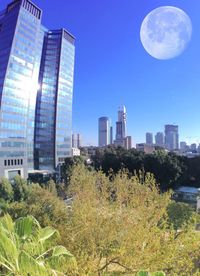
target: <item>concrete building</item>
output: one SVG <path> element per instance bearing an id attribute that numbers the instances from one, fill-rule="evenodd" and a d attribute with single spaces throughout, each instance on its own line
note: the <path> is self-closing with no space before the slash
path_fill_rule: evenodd
<path id="1" fill-rule="evenodd" d="M 143 143 L 138 143 L 140 144 L 136 144 L 136 148 L 138 151 L 142 151 L 148 154 L 150 154 L 154 152 L 155 150 L 155 146 L 153 145 L 151 145 Z"/>
<path id="2" fill-rule="evenodd" d="M 71 123 L 73 84 L 74 60 L 74 38 L 70 33 L 63 29 L 52 31 L 47 29 L 41 25 L 42 15 L 42 10 L 29 0 L 16 0 L 8 4 L 5 10 L 0 13 L 0 127 L 0 176 L 5 176 L 11 179 L 18 173 L 27 179 L 28 172 L 36 169 L 55 170 L 58 164 L 64 161 L 65 157 L 71 156 Z"/>
<path id="3" fill-rule="evenodd" d="M 164 135 L 163 132 L 158 132 L 155 136 L 155 145 L 163 148 L 165 147 Z"/>
<path id="4" fill-rule="evenodd" d="M 76 148 L 74 148 L 72 147 L 71 151 L 71 155 L 72 157 L 76 156 L 80 156 L 81 154 L 80 149 Z"/>
<path id="5" fill-rule="evenodd" d="M 171 151 L 178 150 L 179 148 L 179 138 L 178 125 L 165 125 L 165 146 L 167 150 Z"/>
<path id="6" fill-rule="evenodd" d="M 185 141 L 181 141 L 180 144 L 180 151 L 183 152 L 187 151 L 189 147 L 188 146 L 186 142 Z"/>
<path id="7" fill-rule="evenodd" d="M 197 151 L 197 147 L 196 143 L 194 143 L 190 145 L 190 148 L 192 152 L 193 152 Z"/>
<path id="8" fill-rule="evenodd" d="M 153 145 L 153 133 L 147 132 L 146 135 L 146 144 L 151 145 Z"/>
<path id="9" fill-rule="evenodd" d="M 103 147 L 112 144 L 112 133 L 111 120 L 107 117 L 100 117 L 98 121 L 98 143 L 99 147 Z"/>
<path id="10" fill-rule="evenodd" d="M 80 134 L 73 133 L 72 136 L 72 147 L 75 148 L 80 148 L 82 145 L 82 138 Z"/>
<path id="11" fill-rule="evenodd" d="M 124 140 L 125 144 L 124 145 L 125 149 L 129 150 L 130 149 L 132 148 L 132 137 L 131 136 L 127 136 Z"/>

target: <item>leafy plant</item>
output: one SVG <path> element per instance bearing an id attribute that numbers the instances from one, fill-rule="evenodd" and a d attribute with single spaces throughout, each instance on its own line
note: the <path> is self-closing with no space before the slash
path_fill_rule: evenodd
<path id="1" fill-rule="evenodd" d="M 67 269 L 66 264 L 76 266 L 75 258 L 73 256 L 65 247 L 59 245 L 55 246 L 55 236 L 58 236 L 58 231 L 50 227 L 41 228 L 38 222 L 34 217 L 30 216 L 20 218 L 13 222 L 12 218 L 8 215 L 6 215 L 0 219 L 0 271 L 2 276 L 3 274 L 10 275 L 19 275 L 23 276 L 32 275 L 39 275 L 43 276 L 48 275 L 59 275 Z"/>

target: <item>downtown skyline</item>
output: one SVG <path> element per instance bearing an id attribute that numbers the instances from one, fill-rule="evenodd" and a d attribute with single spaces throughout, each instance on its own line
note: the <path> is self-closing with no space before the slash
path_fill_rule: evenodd
<path id="1" fill-rule="evenodd" d="M 116 109 L 123 104 L 127 107 L 128 131 L 133 138 L 134 143 L 144 141 L 144 133 L 149 130 L 155 133 L 163 130 L 164 124 L 176 124 L 180 126 L 180 140 L 190 142 L 200 142 L 200 113 L 198 109 L 198 103 L 200 99 L 200 67 L 198 63 L 198 58 L 200 46 L 200 31 L 198 27 L 200 23 L 198 12 L 200 5 L 198 0 L 192 2 L 187 0 L 183 3 L 177 0 L 171 1 L 152 0 L 147 3 L 143 0 L 139 4 L 129 0 L 125 3 L 120 0 L 117 4 L 115 0 L 108 1 L 104 0 L 100 2 L 86 1 L 68 1 L 65 8 L 64 2 L 59 0 L 55 3 L 51 2 L 46 3 L 41 0 L 33 1 L 44 10 L 43 23 L 51 28 L 55 26 L 67 26 L 68 30 L 76 36 L 76 67 L 74 84 L 73 131 L 82 133 L 84 144 L 97 144 L 97 128 L 96 119 L 102 116 L 109 116 L 114 123 Z M 145 16 L 153 9 L 164 5 L 171 5 L 181 8 L 190 16 L 193 27 L 192 39 L 186 51 L 180 56 L 172 60 L 160 61 L 153 58 L 146 53 L 140 41 L 140 27 Z M 9 1 L 1 0 L 0 9 L 2 10 Z"/>

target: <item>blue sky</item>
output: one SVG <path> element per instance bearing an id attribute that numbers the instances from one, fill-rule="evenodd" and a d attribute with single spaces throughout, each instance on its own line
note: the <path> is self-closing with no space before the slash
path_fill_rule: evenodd
<path id="1" fill-rule="evenodd" d="M 180 140 L 200 142 L 200 50 L 200 19 L 199 15 L 200 5 L 200 0 L 176 0 L 172 1 L 156 0 L 71 0 L 58 0 L 54 1 L 34 0 L 37 5 L 43 9 L 43 25 L 53 29 L 64 27 L 76 36 L 76 54 L 73 113 L 73 130 L 82 134 L 85 144 L 96 144 L 98 131 L 98 116 L 109 116 L 112 120 L 115 130 L 115 122 L 117 118 L 117 110 L 120 105 L 126 105 L 128 116 L 127 122 L 128 134 L 132 135 L 134 142 L 143 142 L 145 138 L 145 132 L 152 132 L 163 131 L 164 124 L 175 123 L 180 126 Z M 193 26 L 193 34 L 191 42 L 186 51 L 179 57 L 165 61 L 156 60 L 146 53 L 140 41 L 140 26 L 145 16 L 153 9 L 164 5 L 171 5 L 181 8 L 190 16 Z M 10 1 L 6 0 L 0 0 L 0 10 Z"/>

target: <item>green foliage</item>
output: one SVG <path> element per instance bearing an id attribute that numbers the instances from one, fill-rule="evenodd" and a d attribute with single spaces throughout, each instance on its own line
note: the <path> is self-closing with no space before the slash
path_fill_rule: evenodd
<path id="1" fill-rule="evenodd" d="M 1 178 L 0 181 L 0 195 L 1 199 L 5 200 L 6 201 L 11 201 L 13 198 L 13 190 L 12 186 L 9 181 L 5 178 Z"/>
<path id="2" fill-rule="evenodd" d="M 62 230 L 64 224 L 67 219 L 67 207 L 63 200 L 61 200 L 56 196 L 47 190 L 43 188 L 36 184 L 30 186 L 29 196 L 26 201 L 20 202 L 14 202 L 9 205 L 6 210 L 13 218 L 17 218 L 29 215 L 36 217 L 39 222 L 43 227 L 49 225 L 59 229 L 58 230 Z"/>
<path id="3" fill-rule="evenodd" d="M 14 201 L 21 201 L 26 200 L 29 194 L 29 190 L 27 182 L 20 176 L 19 175 L 15 177 L 12 185 L 14 194 Z"/>
<path id="4" fill-rule="evenodd" d="M 55 182 L 51 179 L 52 180 L 49 180 L 45 186 L 47 190 L 53 194 L 53 195 L 57 196 L 57 191 Z"/>
<path id="5" fill-rule="evenodd" d="M 126 150 L 121 147 L 113 147 L 111 146 L 104 149 L 99 149 L 96 154 L 93 158 L 94 166 L 96 170 L 102 169 L 104 173 L 109 174 L 110 169 L 115 173 L 119 172 L 122 168 L 128 169 L 130 174 L 133 175 L 137 172 L 141 171 L 153 173 L 162 190 L 166 190 L 174 186 L 179 180 L 184 170 L 184 164 L 182 158 L 172 153 L 167 153 L 161 150 L 156 151 L 152 154 L 145 154 L 134 149 Z"/>
<path id="6" fill-rule="evenodd" d="M 137 273 L 137 276 L 165 276 L 165 273 L 161 271 L 159 272 L 152 272 L 152 273 L 145 271 L 141 271 Z"/>
<path id="7" fill-rule="evenodd" d="M 184 228 L 182 227 L 187 227 L 191 225 L 194 225 L 195 223 L 196 214 L 193 208 L 187 204 L 178 202 L 171 202 L 167 208 L 168 218 L 169 225 L 173 227 L 176 230 Z"/>
<path id="8" fill-rule="evenodd" d="M 71 209 L 68 213 L 68 219 L 63 227 L 62 239 L 64 244 L 76 257 L 81 275 L 108 275 L 112 273 L 124 275 L 135 275 L 136 271 L 143 267 L 151 271 L 163 270 L 168 275 L 189 275 L 193 272 L 199 271 L 195 261 L 200 257 L 199 233 L 195 232 L 194 227 L 184 228 L 179 232 L 169 227 L 167 210 L 171 202 L 169 193 L 160 194 L 154 178 L 151 174 L 140 175 L 131 177 L 127 172 L 121 171 L 117 174 L 106 176 L 101 172 L 89 171 L 84 166 L 80 165 L 74 167 L 71 177 L 71 183 L 69 187 L 69 193 L 73 195 L 73 201 Z"/>
<path id="9" fill-rule="evenodd" d="M 71 270 L 72 266 L 75 272 L 76 268 L 76 263 L 73 255 L 62 246 L 57 246 L 53 245 L 54 239 L 52 240 L 53 236 L 58 232 L 54 229 L 49 227 L 44 229 L 40 227 L 39 222 L 31 216 L 20 218 L 14 223 L 9 215 L 6 215 L 0 219 L 0 269 L 1 275 L 19 275 L 23 276 L 30 275 L 47 276 L 56 274 L 67 271 L 68 264 Z"/>
<path id="10" fill-rule="evenodd" d="M 70 157 L 65 159 L 65 163 L 62 165 L 61 169 L 61 173 L 62 177 L 64 180 L 66 187 L 68 186 L 70 182 L 71 176 L 73 169 L 74 166 L 80 164 L 84 164 L 85 162 L 85 158 L 81 156 L 77 156 L 73 157 Z"/>
<path id="11" fill-rule="evenodd" d="M 131 173 L 123 169 L 106 173 L 88 169 L 81 161 L 78 165 L 70 165 L 70 184 L 67 190 L 68 195 L 73 197 L 71 204 L 67 205 L 64 201 L 58 198 L 55 192 L 55 183 L 51 182 L 46 186 L 42 187 L 37 184 L 28 185 L 19 178 L 13 187 L 19 196 L 12 201 L 5 204 L 3 210 L 12 216 L 4 216 L 0 223 L 7 232 L 0 232 L 0 243 L 8 247 L 8 261 L 13 266 L 14 260 L 18 256 L 18 264 L 21 270 L 21 276 L 26 275 L 25 270 L 29 271 L 30 275 L 46 275 L 43 269 L 54 269 L 65 272 L 68 276 L 83 275 L 136 275 L 139 270 L 150 271 L 148 275 L 163 276 L 162 270 L 168 275 L 198 275 L 199 271 L 200 250 L 199 233 L 194 229 L 195 223 L 193 211 L 188 206 L 171 201 L 171 193 L 161 193 L 155 179 L 152 174 L 138 170 L 138 174 Z M 134 160 L 124 149 L 116 149 L 121 155 L 120 167 L 124 167 L 128 159 L 134 164 L 142 165 L 144 153 L 132 154 L 136 156 Z M 160 160 L 166 160 L 167 153 L 158 153 Z M 114 150 L 109 148 L 111 157 L 115 155 Z M 78 263 L 78 273 L 74 260 L 74 255 Z M 126 162 L 122 162 L 123 158 L 126 152 Z M 27 269 L 28 264 L 34 270 Z M 5 233 L 12 233 L 8 238 Z M 11 220 L 16 219 L 15 223 Z"/>

